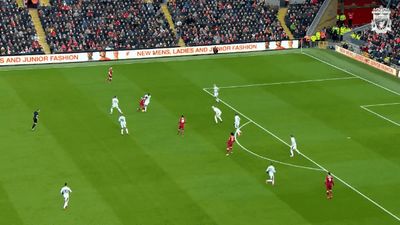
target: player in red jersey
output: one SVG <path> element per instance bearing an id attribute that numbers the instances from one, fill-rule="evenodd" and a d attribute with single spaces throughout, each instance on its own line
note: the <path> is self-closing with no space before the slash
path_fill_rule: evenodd
<path id="1" fill-rule="evenodd" d="M 137 111 L 141 111 L 144 112 L 145 108 L 145 100 L 146 100 L 143 96 L 140 100 L 139 105 L 139 109 L 138 107 Z"/>
<path id="2" fill-rule="evenodd" d="M 112 67 L 110 67 L 108 71 L 108 76 L 106 80 L 107 81 L 111 83 L 112 79 L 113 73 Z"/>
<path id="3" fill-rule="evenodd" d="M 328 199 L 332 199 L 333 196 L 332 189 L 334 185 L 334 182 L 333 177 L 329 171 L 328 173 L 325 180 L 326 191 L 327 197 Z"/>
<path id="4" fill-rule="evenodd" d="M 232 152 L 233 144 L 235 141 L 235 137 L 233 131 L 232 133 L 231 131 L 230 136 L 227 142 L 227 151 L 226 156 L 229 156 Z"/>
<path id="5" fill-rule="evenodd" d="M 178 125 L 179 123 L 178 130 L 178 135 L 180 135 L 184 136 L 184 129 L 186 121 L 183 115 L 181 115 L 181 118 L 179 120 Z"/>

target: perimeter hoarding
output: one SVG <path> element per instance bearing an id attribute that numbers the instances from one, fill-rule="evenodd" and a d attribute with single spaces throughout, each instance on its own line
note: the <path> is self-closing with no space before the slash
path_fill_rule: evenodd
<path id="1" fill-rule="evenodd" d="M 8 56 L 0 57 L 0 66 L 25 65 L 43 64 L 66 63 L 80 62 L 103 61 L 117 60 L 136 59 L 181 56 L 200 55 L 213 54 L 213 48 L 217 47 L 220 53 L 232 53 L 249 52 L 271 50 L 279 50 L 295 48 L 299 47 L 299 40 L 290 40 L 288 41 L 258 42 L 256 43 L 232 44 L 226 45 L 204 46 L 187 47 L 165 48 L 154 49 L 134 50 L 110 51 L 89 52 L 81 53 L 61 54 L 39 55 Z"/>

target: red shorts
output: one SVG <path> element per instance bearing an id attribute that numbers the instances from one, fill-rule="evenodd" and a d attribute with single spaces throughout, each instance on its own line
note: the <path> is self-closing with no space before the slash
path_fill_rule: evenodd
<path id="1" fill-rule="evenodd" d="M 227 149 L 232 149 L 233 145 L 233 143 L 232 142 L 228 142 L 227 145 Z"/>
<path id="2" fill-rule="evenodd" d="M 180 124 L 178 128 L 179 129 L 184 130 L 184 125 L 182 124 Z"/>
<path id="3" fill-rule="evenodd" d="M 326 185 L 326 190 L 328 191 L 332 190 L 332 187 L 334 186 L 330 185 Z"/>

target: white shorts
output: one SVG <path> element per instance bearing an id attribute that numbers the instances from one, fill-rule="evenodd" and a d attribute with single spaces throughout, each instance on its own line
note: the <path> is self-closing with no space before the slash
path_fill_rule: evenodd
<path id="1" fill-rule="evenodd" d="M 69 199 L 69 194 L 64 194 L 63 197 L 64 197 L 64 201 L 68 201 Z"/>
<path id="2" fill-rule="evenodd" d="M 119 108 L 118 105 L 112 105 L 112 108 Z"/>
<path id="3" fill-rule="evenodd" d="M 214 92 L 214 97 L 217 98 L 219 94 L 218 92 Z"/>
<path id="4" fill-rule="evenodd" d="M 234 126 L 236 129 L 239 129 L 240 125 L 240 123 L 235 123 Z"/>
<path id="5" fill-rule="evenodd" d="M 221 113 L 216 113 L 215 116 L 217 117 L 219 117 L 223 114 Z"/>
<path id="6" fill-rule="evenodd" d="M 270 179 L 274 179 L 274 173 L 270 172 L 268 173 L 270 178 Z"/>
<path id="7" fill-rule="evenodd" d="M 297 145 L 291 145 L 291 150 L 297 150 Z"/>
<path id="8" fill-rule="evenodd" d="M 120 123 L 121 129 L 127 128 L 126 127 L 126 123 Z"/>

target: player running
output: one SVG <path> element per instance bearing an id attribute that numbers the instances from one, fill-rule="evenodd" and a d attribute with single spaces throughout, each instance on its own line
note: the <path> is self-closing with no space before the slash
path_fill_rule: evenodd
<path id="1" fill-rule="evenodd" d="M 222 111 L 218 108 L 214 106 L 212 106 L 213 111 L 214 109 L 215 114 L 214 118 L 216 123 L 218 123 L 218 121 L 219 119 L 222 124 L 222 119 L 221 117 Z"/>
<path id="2" fill-rule="evenodd" d="M 294 151 L 298 152 L 297 148 L 297 144 L 294 136 L 292 135 L 290 135 L 291 144 L 290 149 L 290 157 L 293 157 L 294 155 Z"/>
<path id="3" fill-rule="evenodd" d="M 122 113 L 118 119 L 119 122 L 121 127 L 121 135 L 124 135 L 124 131 L 127 133 L 125 134 L 129 134 L 128 127 L 127 129 L 127 124 L 125 116 Z"/>
<path id="4" fill-rule="evenodd" d="M 234 122 L 234 126 L 236 130 L 235 133 L 240 136 L 241 134 L 240 125 L 240 121 L 241 119 L 237 113 L 235 113 Z"/>
<path id="5" fill-rule="evenodd" d="M 40 109 L 36 109 L 38 110 L 34 111 L 33 116 L 33 121 L 32 130 L 33 132 L 36 128 L 36 126 L 38 122 Z"/>
<path id="6" fill-rule="evenodd" d="M 184 136 L 184 130 L 186 121 L 183 115 L 181 115 L 181 118 L 179 120 L 178 125 L 179 123 L 178 130 L 178 135 Z"/>
<path id="7" fill-rule="evenodd" d="M 67 185 L 67 184 L 66 182 L 63 188 L 62 186 L 60 193 L 61 191 L 61 194 L 64 198 L 64 204 L 63 209 L 66 210 L 68 206 L 69 200 L 69 194 L 73 192 L 72 191 Z"/>
<path id="8" fill-rule="evenodd" d="M 218 102 L 220 101 L 218 97 L 219 93 L 219 88 L 215 85 L 217 84 L 214 84 L 213 91 L 214 91 L 214 95 L 213 95 L 215 98 L 217 103 Z"/>
<path id="9" fill-rule="evenodd" d="M 231 132 L 229 138 L 227 142 L 227 147 L 226 156 L 228 156 L 232 153 L 233 145 L 234 141 L 235 143 L 235 137 L 233 132 Z"/>
<path id="10" fill-rule="evenodd" d="M 107 81 L 110 83 L 112 82 L 113 72 L 113 71 L 112 67 L 109 67 L 108 74 L 108 76 L 106 80 Z"/>
<path id="11" fill-rule="evenodd" d="M 267 185 L 269 183 L 271 183 L 273 186 L 275 182 L 274 179 L 274 175 L 276 172 L 276 170 L 272 163 L 267 167 L 266 171 L 268 174 L 269 175 L 269 179 L 266 180 Z"/>
<path id="12" fill-rule="evenodd" d="M 119 107 L 119 101 L 117 97 L 118 96 L 114 96 L 112 99 L 112 106 L 110 110 L 110 114 L 114 113 L 113 112 L 113 109 L 115 108 L 120 112 L 118 113 L 122 114 L 122 112 L 120 108 Z"/>
<path id="13" fill-rule="evenodd" d="M 333 189 L 334 184 L 333 177 L 329 171 L 325 179 L 325 183 L 326 189 L 327 199 L 332 199 L 333 195 L 332 189 Z"/>
<path id="14" fill-rule="evenodd" d="M 144 106 L 144 112 L 147 112 L 147 108 L 150 103 L 151 95 L 150 93 L 149 93 L 145 95 Z"/>
<path id="15" fill-rule="evenodd" d="M 146 101 L 145 97 L 141 97 L 139 102 L 139 106 L 137 110 L 139 113 L 139 111 L 144 112 L 145 110 L 145 99 Z"/>

